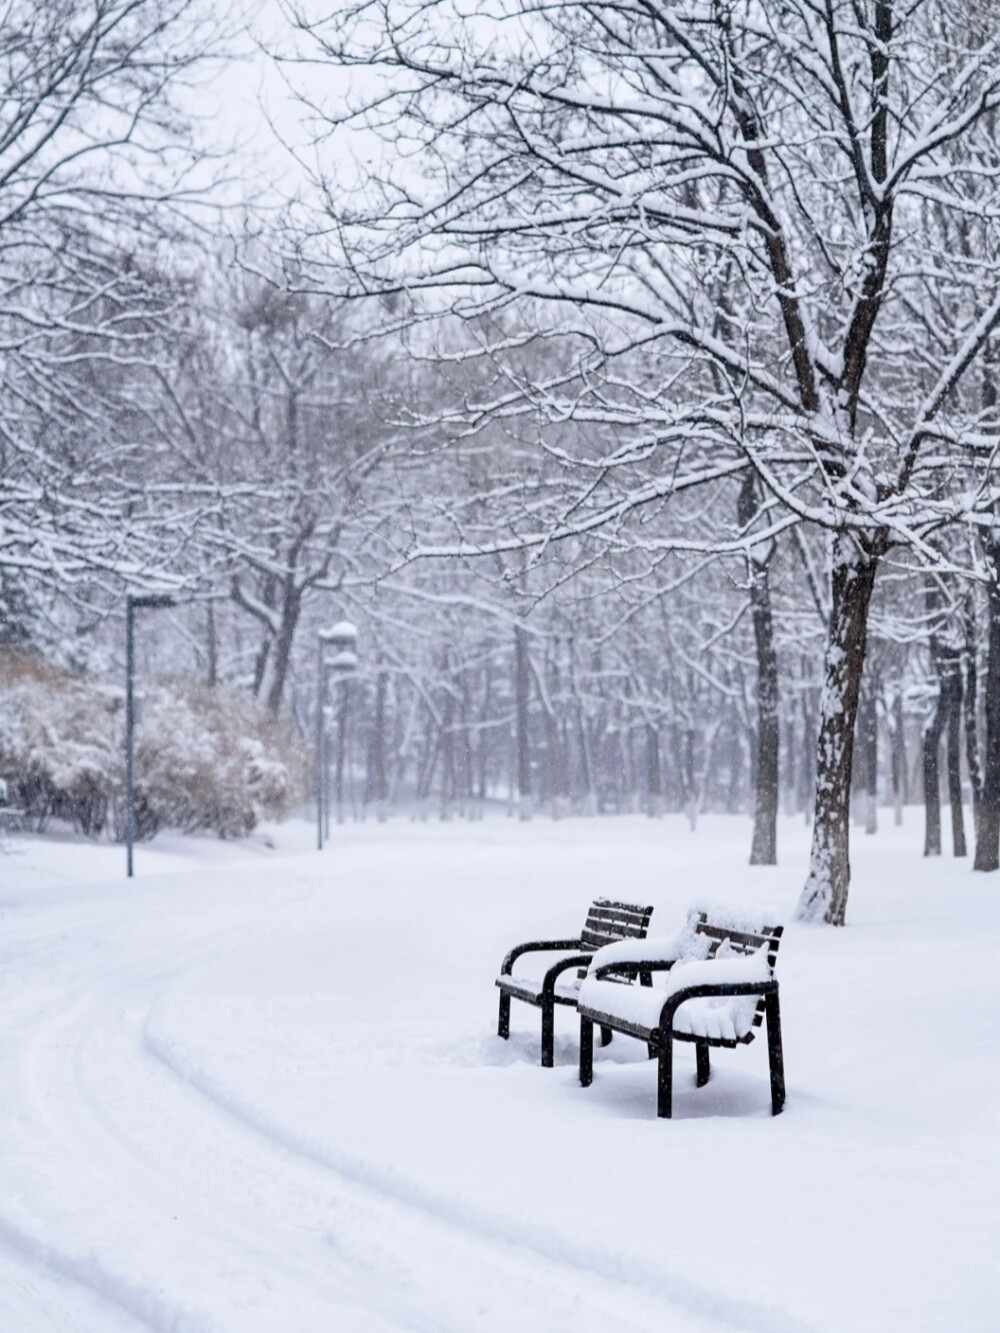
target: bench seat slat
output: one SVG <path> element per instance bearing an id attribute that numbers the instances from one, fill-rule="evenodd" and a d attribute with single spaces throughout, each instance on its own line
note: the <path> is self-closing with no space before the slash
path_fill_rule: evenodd
<path id="1" fill-rule="evenodd" d="M 537 1006 L 541 1001 L 543 986 L 542 980 L 516 978 L 508 975 L 497 977 L 496 982 L 497 987 L 510 996 Z M 564 977 L 556 982 L 553 999 L 556 1004 L 576 1005 L 581 981 L 585 973 L 564 973 Z"/>

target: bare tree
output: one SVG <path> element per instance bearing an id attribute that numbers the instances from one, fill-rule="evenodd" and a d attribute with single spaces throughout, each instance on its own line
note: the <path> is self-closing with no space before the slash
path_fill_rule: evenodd
<path id="1" fill-rule="evenodd" d="M 162 352 L 183 287 L 162 262 L 168 241 L 181 242 L 183 207 L 212 185 L 190 125 L 179 110 L 179 90 L 220 40 L 218 24 L 190 0 L 12 0 L 0 25 L 0 503 L 0 564 L 61 585 L 102 574 L 139 581 L 161 570 L 177 547 L 150 518 L 136 458 L 148 440 L 154 369 Z"/>
<path id="2" fill-rule="evenodd" d="M 565 460 L 584 474 L 574 499 L 478 549 L 510 549 L 616 523 L 627 507 L 646 506 L 752 467 L 760 480 L 768 520 L 754 534 L 761 543 L 799 522 L 827 532 L 830 614 L 820 709 L 812 859 L 798 915 L 842 925 L 846 911 L 852 750 L 871 598 L 880 563 L 893 542 L 923 550 L 927 532 L 990 501 L 987 473 L 969 453 L 989 423 L 964 410 L 957 391 L 1000 319 L 997 278 L 957 252 L 937 218 L 961 215 L 980 132 L 1000 100 L 996 39 L 979 4 L 783 0 L 777 4 L 632 5 L 621 0 L 557 9 L 525 3 L 501 16 L 466 19 L 452 3 L 389 2 L 352 6 L 319 23 L 299 15 L 299 27 L 330 62 L 377 70 L 379 92 L 371 104 L 330 109 L 333 122 L 361 121 L 407 150 L 368 214 L 340 211 L 337 220 L 352 259 L 348 283 L 357 294 L 404 288 L 481 324 L 486 312 L 519 306 L 528 326 L 563 336 L 576 354 L 564 374 L 515 386 L 480 411 L 501 415 L 518 395 L 559 415 L 615 427 L 616 447 Z M 703 278 L 724 271 L 729 279 L 729 328 L 718 338 Z M 963 292 L 946 329 L 935 323 L 935 301 L 946 292 Z M 941 467 L 969 477 L 941 499 Z M 922 316 L 936 333 L 915 346 L 911 330 Z M 676 531 L 662 541 L 678 550 L 698 545 Z M 983 175 L 981 188 L 993 199 L 995 176 Z M 506 324 L 504 346 L 517 342 L 517 326 Z"/>

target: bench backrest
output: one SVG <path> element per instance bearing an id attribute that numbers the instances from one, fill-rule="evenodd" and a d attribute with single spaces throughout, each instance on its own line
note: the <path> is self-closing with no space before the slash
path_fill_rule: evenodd
<path id="1" fill-rule="evenodd" d="M 593 952 L 607 944 L 627 938 L 642 939 L 646 936 L 653 908 L 599 898 L 591 904 L 581 936 L 581 951 Z"/>
<path id="2" fill-rule="evenodd" d="M 711 921 L 706 912 L 700 912 L 695 923 L 695 932 L 704 935 L 710 940 L 709 957 L 714 957 L 722 941 L 728 941 L 733 951 L 747 955 L 755 953 L 766 946 L 769 969 L 773 972 L 784 926 L 763 926 L 759 932 L 749 932 L 737 930 Z"/>
<path id="3" fill-rule="evenodd" d="M 753 954 L 766 947 L 769 970 L 773 976 L 778 949 L 783 932 L 783 926 L 762 926 L 759 931 L 740 931 L 711 921 L 706 912 L 700 912 L 695 923 L 695 932 L 709 938 L 709 957 L 714 957 L 723 941 L 727 941 L 732 951 L 747 955 Z M 748 1042 L 753 1039 L 755 1029 L 761 1027 L 765 1014 L 765 1002 L 762 996 L 758 1001 L 752 1024 L 752 1029 L 742 1041 Z"/>

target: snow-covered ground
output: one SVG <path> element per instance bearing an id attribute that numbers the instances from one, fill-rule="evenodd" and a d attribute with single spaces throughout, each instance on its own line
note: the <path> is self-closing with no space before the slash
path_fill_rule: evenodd
<path id="1" fill-rule="evenodd" d="M 137 849 L 137 880 L 124 881 L 121 849 L 47 840 L 13 839 L 0 857 L 0 1332 L 136 1331 L 275 1333 L 710 1331 L 876 1333 L 995 1330 L 1000 1307 L 998 1103 L 1000 1099 L 1000 879 L 919 855 L 919 812 L 908 810 L 906 827 L 854 838 L 854 878 L 847 930 L 788 928 L 779 959 L 789 1097 L 785 1114 L 770 1118 L 765 1043 L 713 1055 L 713 1081 L 695 1090 L 693 1048 L 679 1048 L 674 1120 L 655 1119 L 655 1071 L 639 1044 L 620 1038 L 596 1055 L 593 1087 L 576 1081 L 576 1019 L 557 1015 L 556 1069 L 538 1068 L 538 1012 L 514 1004 L 511 1042 L 496 1038 L 494 976 L 505 949 L 525 938 L 576 933 L 590 898 L 602 893 L 655 903 L 654 931 L 671 934 L 694 899 L 775 903 L 788 919 L 804 875 L 806 830 L 783 823 L 778 870 L 750 870 L 746 821 L 705 818 L 693 836 L 679 818 L 346 826 L 318 856 L 302 822 L 273 830 L 273 847 L 167 837 Z"/>

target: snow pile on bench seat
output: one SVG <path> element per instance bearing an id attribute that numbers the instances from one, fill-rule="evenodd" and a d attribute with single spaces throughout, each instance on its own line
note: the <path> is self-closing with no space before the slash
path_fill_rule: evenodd
<path id="1" fill-rule="evenodd" d="M 707 959 L 714 940 L 707 936 L 694 931 L 695 914 L 682 931 L 671 937 L 621 940 L 604 946 L 595 952 L 590 964 L 591 974 L 604 965 L 620 962 L 657 962 Z"/>
<path id="2" fill-rule="evenodd" d="M 692 986 L 765 982 L 770 979 L 766 948 L 753 954 L 678 961 L 670 971 L 654 978 L 654 986 L 626 985 L 590 976 L 584 980 L 579 993 L 579 1006 L 581 1010 L 615 1017 L 649 1030 L 658 1026 L 663 1005 L 669 996 Z M 684 1002 L 674 1016 L 674 1031 L 708 1039 L 739 1041 L 750 1032 L 758 998 L 751 995 L 732 997 L 701 997 Z"/>

